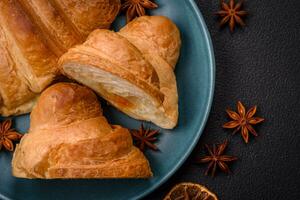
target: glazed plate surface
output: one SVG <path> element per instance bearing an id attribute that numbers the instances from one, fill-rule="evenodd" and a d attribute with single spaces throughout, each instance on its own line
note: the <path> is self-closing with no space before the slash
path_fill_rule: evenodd
<path id="1" fill-rule="evenodd" d="M 155 15 L 162 15 L 167 16 L 173 20 L 180 29 L 183 43 L 180 59 L 176 67 L 176 72 L 179 97 L 179 123 L 176 129 L 172 130 L 162 130 L 157 143 L 160 152 L 146 151 L 146 155 L 150 162 L 154 175 L 153 179 L 147 180 L 32 180 L 18 179 L 11 176 L 11 163 L 12 154 L 4 151 L 0 152 L 0 199 L 21 199 L 33 200 L 62 199 L 66 200 L 71 199 L 107 199 L 111 200 L 120 199 L 139 199 L 153 191 L 168 179 L 183 163 L 189 155 L 200 137 L 208 117 L 213 97 L 215 69 L 213 50 L 209 34 L 204 21 L 198 9 L 193 0 L 155 0 L 161 6 L 150 14 Z M 132 119 L 126 116 L 102 102 L 104 114 L 112 124 L 120 124 L 125 127 L 132 128 L 138 128 L 141 122 Z M 14 118 L 14 127 L 19 131 L 24 133 L 28 130 L 29 124 L 29 114 Z M 117 30 L 124 22 L 124 18 L 118 18 L 114 26 Z M 156 127 L 150 124 L 144 124 L 147 126 Z"/>

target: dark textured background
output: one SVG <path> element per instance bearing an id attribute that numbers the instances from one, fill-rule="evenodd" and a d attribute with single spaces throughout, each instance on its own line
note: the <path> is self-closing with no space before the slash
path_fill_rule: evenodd
<path id="1" fill-rule="evenodd" d="M 216 61 L 216 84 L 214 100 L 210 117 L 205 130 L 196 148 L 186 162 L 170 180 L 148 196 L 146 200 L 162 199 L 175 184 L 188 181 L 203 184 L 216 193 L 221 200 L 234 199 L 252 200 L 257 199 L 286 199 L 300 199 L 300 88 L 300 0 L 246 0 L 244 8 L 251 14 L 246 18 L 247 26 L 243 29 L 238 29 L 232 35 L 227 28 L 219 30 L 217 18 L 212 14 L 219 9 L 219 0 L 196 0 L 198 6 L 204 17 L 212 38 Z M 243 101 L 247 108 L 253 105 L 258 105 L 258 116 L 263 117 L 267 120 L 256 128 L 260 136 L 255 138 L 251 136 L 249 145 L 244 144 L 240 135 L 231 136 L 230 132 L 221 128 L 222 124 L 228 120 L 224 111 L 228 107 L 236 109 L 236 102 L 239 100 Z M 204 176 L 206 165 L 201 166 L 193 164 L 194 158 L 203 152 L 203 144 L 219 142 L 226 138 L 231 141 L 226 154 L 239 156 L 239 160 L 231 164 L 232 175 L 227 175 L 220 173 L 214 178 Z"/>

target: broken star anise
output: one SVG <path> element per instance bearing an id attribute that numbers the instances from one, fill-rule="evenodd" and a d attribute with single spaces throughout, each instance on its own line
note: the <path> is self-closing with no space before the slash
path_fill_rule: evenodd
<path id="1" fill-rule="evenodd" d="M 208 151 L 209 155 L 207 156 L 205 156 L 197 160 L 196 163 L 209 163 L 208 166 L 207 171 L 206 169 L 205 175 L 208 175 L 211 170 L 211 172 L 212 178 L 215 174 L 217 166 L 223 171 L 223 172 L 228 173 L 230 172 L 229 168 L 226 163 L 227 162 L 229 162 L 237 160 L 238 158 L 234 156 L 223 155 L 224 152 L 228 144 L 228 141 L 226 140 L 221 144 L 220 144 L 216 147 L 215 143 L 212 147 L 205 145 Z"/>
<path id="2" fill-rule="evenodd" d="M 131 132 L 136 145 L 137 145 L 140 150 L 143 151 L 145 150 L 145 147 L 147 147 L 155 151 L 159 150 L 158 149 L 158 147 L 154 144 L 152 144 L 156 141 L 157 141 L 156 135 L 159 133 L 159 130 L 157 130 L 145 129 L 142 123 L 139 129 L 140 130 L 132 130 Z"/>
<path id="3" fill-rule="evenodd" d="M 257 106 L 253 106 L 246 114 L 246 110 L 243 104 L 239 101 L 238 101 L 237 105 L 238 113 L 228 109 L 226 111 L 229 116 L 229 117 L 234 120 L 228 122 L 223 125 L 223 128 L 228 128 L 230 129 L 235 128 L 234 132 L 232 133 L 234 134 L 240 130 L 241 130 L 241 134 L 246 144 L 249 140 L 249 131 L 255 136 L 259 135 L 257 133 L 252 126 L 253 125 L 260 123 L 264 121 L 264 119 L 260 117 L 253 117 L 255 114 L 257 110 Z"/>
<path id="4" fill-rule="evenodd" d="M 243 4 L 243 0 L 239 2 L 236 5 L 234 0 L 230 0 L 229 3 L 229 5 L 222 0 L 221 1 L 221 8 L 223 9 L 215 13 L 221 17 L 222 17 L 222 20 L 220 22 L 220 26 L 222 26 L 229 22 L 230 31 L 233 32 L 236 24 L 238 24 L 242 26 L 245 26 L 245 24 L 242 19 L 244 17 L 249 13 L 245 12 L 247 11 L 241 10 Z"/>
<path id="5" fill-rule="evenodd" d="M 145 9 L 154 9 L 158 7 L 158 5 L 153 2 L 151 1 L 153 0 L 123 0 L 122 6 L 121 9 L 122 11 L 126 11 L 126 13 L 127 23 L 133 20 L 134 18 L 146 15 L 146 13 Z"/>
<path id="6" fill-rule="evenodd" d="M 1 150 L 3 146 L 5 149 L 9 151 L 13 151 L 14 149 L 13 142 L 15 141 L 19 141 L 22 137 L 23 135 L 17 132 L 12 129 L 11 128 L 12 122 L 9 118 L 9 120 L 5 120 L 4 122 L 0 123 L 0 150 Z"/>

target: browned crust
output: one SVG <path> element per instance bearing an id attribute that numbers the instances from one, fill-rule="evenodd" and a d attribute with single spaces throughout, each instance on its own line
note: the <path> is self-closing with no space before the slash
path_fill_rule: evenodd
<path id="1" fill-rule="evenodd" d="M 9 54 L 6 41 L 0 39 L 0 83 L 1 81 L 0 88 L 0 112 L 3 116 L 7 116 L 16 113 L 21 113 L 25 111 L 30 111 L 30 101 L 37 95 L 30 91 L 29 87 L 19 78 L 16 69 L 16 64 Z M 2 31 L 0 26 L 0 38 L 2 38 Z"/>
<path id="2" fill-rule="evenodd" d="M 136 77 L 145 81 L 151 85 L 155 87 L 159 88 L 159 82 L 157 74 L 155 70 L 152 65 L 148 62 L 138 48 L 137 48 L 125 38 L 113 31 L 106 30 L 102 29 L 102 30 L 99 29 L 92 32 L 84 44 L 80 45 L 73 49 L 77 52 L 83 53 L 104 59 L 108 60 L 113 65 L 117 65 L 125 69 L 136 76 Z"/>
<path id="3" fill-rule="evenodd" d="M 117 96 L 106 91 L 100 87 L 92 87 L 96 91 L 113 105 L 133 118 L 151 121 L 164 128 L 173 128 L 177 125 L 178 119 L 178 95 L 177 91 L 176 78 L 173 70 L 178 59 L 181 43 L 179 31 L 174 23 L 166 17 L 157 16 L 151 17 L 140 17 L 129 24 L 118 33 L 106 30 L 96 30 L 91 33 L 85 43 L 71 49 L 60 59 L 59 64 L 61 71 L 71 78 L 75 78 L 64 70 L 65 65 L 69 66 L 78 64 L 93 68 L 98 68 L 127 81 L 141 89 L 153 99 L 156 107 L 150 118 L 138 113 L 136 106 L 127 103 L 126 99 L 121 99 Z M 121 85 L 119 89 L 123 89 Z"/>
<path id="4" fill-rule="evenodd" d="M 48 48 L 43 42 L 40 35 L 36 34 L 37 30 L 22 10 L 19 4 L 15 1 L 6 0 L 2 0 L 0 3 L 0 25 L 3 31 L 2 39 L 6 41 L 7 47 L 9 54 L 12 58 L 16 64 L 18 71 L 18 75 L 29 85 L 30 89 L 35 92 L 39 92 L 47 85 L 51 82 L 57 70 L 56 65 L 55 67 L 57 58 Z"/>
<path id="5" fill-rule="evenodd" d="M 49 1 L 52 5 L 52 6 L 56 8 L 56 10 L 64 20 L 65 22 L 73 31 L 78 37 L 81 42 L 83 42 L 85 38 L 80 32 L 70 18 L 69 18 L 64 10 L 64 8 L 62 4 L 55 0 L 49 0 Z"/>
<path id="6" fill-rule="evenodd" d="M 38 27 L 39 33 L 42 33 L 42 37 L 44 41 L 51 49 L 57 56 L 61 56 L 65 52 L 74 45 L 78 43 L 83 41 L 83 38 L 78 35 L 68 23 L 66 23 L 67 19 L 62 17 L 64 16 L 58 15 L 57 9 L 52 6 L 47 0 L 41 0 L 37 1 L 33 0 L 19 0 L 20 4 L 21 4 L 23 9 L 29 17 L 34 24 L 37 29 Z"/>
<path id="7" fill-rule="evenodd" d="M 65 73 L 63 68 L 65 64 L 74 62 L 93 66 L 94 67 L 99 68 L 110 73 L 122 78 L 135 85 L 143 90 L 152 97 L 156 104 L 158 106 L 162 104 L 164 97 L 164 96 L 159 90 L 138 77 L 134 75 L 127 70 L 120 66 L 105 59 L 92 55 L 88 55 L 83 53 L 77 52 L 76 47 L 75 49 L 71 49 L 68 53 L 61 57 L 61 58 L 59 62 L 59 67 L 66 76 L 70 76 L 66 73 Z"/>
<path id="8" fill-rule="evenodd" d="M 96 117 L 102 115 L 101 105 L 98 103 L 97 96 L 89 89 L 84 86 L 81 86 L 77 84 L 67 83 L 58 83 L 52 86 L 51 86 L 44 91 L 40 97 L 38 102 L 36 106 L 37 108 L 33 110 L 31 114 L 30 129 L 31 131 L 41 127 L 45 127 L 45 125 L 50 125 L 54 128 L 78 121 Z M 80 113 L 80 115 L 74 114 L 72 113 Z"/>
<path id="9" fill-rule="evenodd" d="M 120 0 L 91 0 L 87 1 L 77 0 L 49 0 L 59 11 L 63 15 L 65 19 L 68 19 L 68 24 L 72 24 L 73 28 L 78 32 L 85 37 L 92 31 L 97 28 L 102 28 L 106 29 L 110 27 L 111 24 L 115 18 L 118 14 L 121 6 Z"/>
<path id="10" fill-rule="evenodd" d="M 83 86 L 77 84 L 65 83 L 59 83 L 48 88 L 41 96 L 37 105 L 31 115 L 32 120 L 30 130 L 30 132 L 23 137 L 14 154 L 12 162 L 12 170 L 14 176 L 24 178 L 42 178 L 46 179 L 65 178 L 150 178 L 152 174 L 149 163 L 143 154 L 137 148 L 133 146 L 131 135 L 128 130 L 119 126 L 110 126 L 107 121 L 102 115 L 100 105 L 95 94 L 89 89 Z"/>
<path id="11" fill-rule="evenodd" d="M 40 0 L 36 1 L 32 0 L 0 0 L 0 27 L 1 31 L 0 38 L 2 47 L 6 49 L 7 53 L 7 60 L 11 60 L 11 66 L 4 66 L 6 63 L 0 63 L 2 69 L 10 70 L 4 73 L 10 77 L 0 77 L 1 88 L 0 95 L 0 115 L 3 116 L 24 114 L 30 112 L 39 93 L 49 85 L 57 75 L 57 61 L 59 56 L 76 43 L 82 42 L 89 32 L 97 27 L 108 27 L 118 13 L 120 6 L 120 0 L 93 0 L 89 1 L 75 0 Z M 11 86 L 5 83 L 12 83 L 12 79 L 16 79 Z M 64 12 L 60 10 L 62 3 Z M 80 9 L 76 9 L 79 5 Z M 79 29 L 74 27 L 80 27 Z"/>
<path id="12" fill-rule="evenodd" d="M 142 16 L 132 21 L 122 28 L 119 33 L 126 38 L 139 49 L 145 54 L 156 54 L 163 58 L 174 70 L 179 57 L 181 45 L 180 33 L 177 27 L 169 18 L 162 16 Z"/>

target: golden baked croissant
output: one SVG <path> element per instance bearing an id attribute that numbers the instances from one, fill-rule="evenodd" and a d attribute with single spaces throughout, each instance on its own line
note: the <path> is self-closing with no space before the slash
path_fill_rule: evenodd
<path id="1" fill-rule="evenodd" d="M 107 30 L 95 30 L 89 36 L 86 42 L 71 49 L 59 59 L 59 65 L 63 73 L 67 76 L 91 88 L 117 108 L 132 117 L 137 119 L 150 121 L 161 127 L 169 129 L 176 127 L 178 119 L 178 98 L 176 82 L 176 78 L 173 70 L 177 62 L 181 45 L 180 33 L 175 24 L 167 18 L 162 16 L 145 16 L 136 19 L 128 24 L 118 33 Z"/>
<path id="2" fill-rule="evenodd" d="M 118 13 L 120 8 L 120 0 L 91 0 L 87 1 L 81 0 L 1 0 L 0 3 L 0 115 L 5 116 L 22 114 L 30 112 L 39 93 L 49 85 L 55 77 L 57 72 L 57 62 L 58 58 L 71 47 L 76 44 L 83 42 L 89 33 L 96 28 L 108 28 Z"/>
<path id="3" fill-rule="evenodd" d="M 140 150 L 133 146 L 131 136 L 128 130 L 119 126 L 110 126 L 104 116 L 103 117 L 101 108 L 96 96 L 90 89 L 76 84 L 68 83 L 59 83 L 50 87 L 43 92 L 31 114 L 31 120 L 29 133 L 24 135 L 19 145 L 17 145 L 12 162 L 12 167 L 13 175 L 17 177 L 28 178 L 43 178 L 47 179 L 60 178 L 147 178 L 153 176 L 148 161 Z"/>

